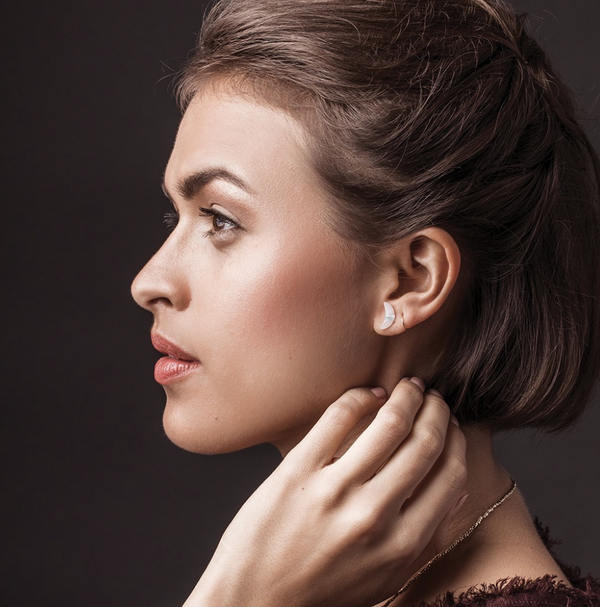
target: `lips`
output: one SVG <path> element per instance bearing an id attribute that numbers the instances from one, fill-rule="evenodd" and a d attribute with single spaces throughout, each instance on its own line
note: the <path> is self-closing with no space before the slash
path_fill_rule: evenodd
<path id="1" fill-rule="evenodd" d="M 152 333 L 151 338 L 153 346 L 160 352 L 167 355 L 159 359 L 156 363 L 154 371 L 155 380 L 163 386 L 170 384 L 185 377 L 201 368 L 201 363 L 191 355 L 157 333 Z"/>
<path id="2" fill-rule="evenodd" d="M 193 362 L 197 363 L 200 362 L 191 355 L 180 348 L 159 334 L 157 333 L 151 333 L 151 340 L 154 348 L 160 352 L 172 358 L 188 362 Z"/>

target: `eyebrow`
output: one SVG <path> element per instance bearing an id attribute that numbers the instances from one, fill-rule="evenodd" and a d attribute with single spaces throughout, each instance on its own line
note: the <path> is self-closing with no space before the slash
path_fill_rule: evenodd
<path id="1" fill-rule="evenodd" d="M 187 201 L 193 199 L 202 189 L 205 186 L 212 181 L 220 179 L 230 183 L 249 194 L 253 193 L 251 189 L 243 180 L 226 169 L 218 167 L 196 171 L 183 178 L 177 183 L 176 188 L 177 192 Z M 163 191 L 167 198 L 172 199 L 165 182 L 164 177 L 161 186 Z"/>

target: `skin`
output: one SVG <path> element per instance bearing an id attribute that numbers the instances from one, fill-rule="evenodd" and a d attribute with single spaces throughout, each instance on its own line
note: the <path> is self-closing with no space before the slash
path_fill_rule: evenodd
<path id="1" fill-rule="evenodd" d="M 369 385 L 375 374 L 380 337 L 372 331 L 372 323 L 381 306 L 371 265 L 345 254 L 337 237 L 325 226 L 325 194 L 310 169 L 299 142 L 299 127 L 283 113 L 209 89 L 194 101 L 184 115 L 165 175 L 165 185 L 180 216 L 177 228 L 137 277 L 132 288 L 135 300 L 155 314 L 155 329 L 203 362 L 201 372 L 166 389 L 165 430 L 172 441 L 188 450 L 206 453 L 232 451 L 269 440 L 285 452 L 305 434 L 332 401 L 352 385 Z M 178 194 L 177 183 L 194 171 L 223 166 L 249 184 L 252 195 L 220 178 L 209 183 L 190 201 Z M 213 237 L 202 237 L 213 225 L 213 219 L 199 216 L 198 206 L 214 208 L 240 224 L 241 230 L 227 225 Z"/>
<path id="2" fill-rule="evenodd" d="M 548 574 L 556 575 L 556 579 L 570 586 L 565 575 L 549 553 L 538 535 L 522 494 L 517 490 L 509 499 L 490 515 L 472 535 L 427 572 L 403 595 L 394 603 L 394 607 L 407 606 L 424 601 L 431 602 L 438 596 L 449 590 L 458 594 L 481 584 L 492 584 L 503 578 L 521 577 L 534 579 Z M 442 544 L 446 546 L 458 537 L 510 488 L 510 481 L 505 469 L 494 459 L 491 436 L 480 428 L 463 428 L 467 443 L 467 460 L 468 478 L 466 489 L 469 495 L 464 506 L 454 516 Z"/>
<path id="3" fill-rule="evenodd" d="M 167 399 L 163 421 L 167 435 L 176 445 L 200 453 L 227 452 L 266 442 L 274 443 L 285 458 L 279 486 L 300 475 L 308 488 L 302 499 L 322 495 L 322 469 L 351 470 L 344 478 L 361 478 L 360 487 L 368 486 L 375 471 L 389 479 L 384 487 L 399 485 L 389 499 L 397 513 L 414 492 L 415 504 L 426 504 L 413 526 L 428 530 L 417 557 L 413 556 L 406 576 L 460 534 L 510 487 L 509 477 L 493 457 L 490 435 L 480 428 L 466 428 L 464 436 L 453 423 L 441 395 L 421 390 L 405 434 L 396 430 L 398 415 L 406 414 L 406 383 L 397 384 L 402 377 L 426 376 L 451 323 L 459 297 L 460 251 L 449 233 L 432 226 L 394 244 L 373 259 L 354 253 L 330 227 L 331 202 L 311 166 L 303 127 L 286 112 L 231 89 L 224 80 L 210 83 L 196 95 L 183 117 L 165 174 L 165 189 L 180 216 L 176 228 L 131 285 L 135 301 L 154 314 L 154 329 L 203 363 L 195 372 L 165 387 Z M 299 509 L 270 485 L 256 493 L 233 521 L 228 543 L 220 545 L 188 605 L 238 604 L 242 588 L 249 605 L 286 604 L 298 596 L 297 588 L 280 589 L 279 596 L 249 595 L 248 585 L 265 590 L 295 567 L 283 559 L 284 572 L 256 569 L 256 559 L 239 565 L 240 556 L 256 545 L 267 546 L 282 510 L 291 510 L 277 546 L 296 545 L 310 527 L 323 538 L 332 525 L 303 519 L 311 512 L 311 501 Z M 444 558 L 446 566 L 428 571 L 395 605 L 434 598 L 437 594 L 512 575 L 562 574 L 539 541 L 521 497 L 516 494 L 468 540 L 469 568 L 462 548 Z M 342 435 L 315 443 L 314 434 L 341 427 L 327 425 L 329 407 L 353 388 L 364 391 L 369 386 L 382 386 L 391 399 L 372 399 L 359 416 L 344 422 Z M 429 443 L 431 455 L 408 489 L 399 480 L 411 462 L 423 460 L 407 446 Z M 214 177 L 193 193 L 182 185 L 194 173 L 219 169 L 228 171 L 235 178 Z M 346 511 L 364 512 L 366 503 L 375 509 L 381 489 L 369 496 L 347 501 Z M 468 498 L 458 513 L 452 507 L 466 492 L 457 464 L 450 475 L 448 462 L 466 461 Z M 393 305 L 397 319 L 390 328 L 382 330 L 384 300 Z M 372 579 L 391 596 L 399 584 L 397 576 Z M 303 461 L 335 446 L 317 468 L 306 470 Z M 331 558 L 340 564 L 357 542 L 349 538 Z M 199 206 L 225 215 L 217 219 L 199 214 Z M 356 470 L 370 460 L 373 468 L 363 479 Z M 396 513 L 387 523 L 387 536 L 396 533 Z M 267 520 L 270 507 L 274 518 L 260 527 L 256 512 Z M 394 449 L 407 459 L 392 465 Z M 365 563 L 377 561 L 372 553 L 361 553 Z M 313 569 L 321 572 L 327 565 L 317 560 Z M 285 457 L 300 450 L 305 458 Z M 315 584 L 321 598 L 328 591 Z M 338 506 L 327 515 L 340 517 Z"/>

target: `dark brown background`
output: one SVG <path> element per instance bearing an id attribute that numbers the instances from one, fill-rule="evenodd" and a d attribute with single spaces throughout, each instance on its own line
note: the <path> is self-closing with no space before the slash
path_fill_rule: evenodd
<path id="1" fill-rule="evenodd" d="M 168 209 L 159 184 L 179 119 L 168 84 L 193 44 L 205 9 L 202 1 L 124 0 L 117 2 L 58 0 L 13 4 L 2 40 L 3 173 L 2 260 L 3 337 L 1 455 L 3 466 L 0 602 L 12 606 L 180 606 L 206 565 L 226 525 L 249 494 L 279 461 L 274 447 L 262 446 L 241 453 L 214 457 L 192 455 L 175 447 L 165 438 L 161 426 L 163 391 L 151 378 L 155 355 L 148 338 L 151 316 L 136 307 L 128 294 L 131 279 L 166 237 L 161 215 Z M 600 576 L 600 526 L 596 517 L 600 509 L 600 407 L 596 403 L 576 430 L 562 438 L 515 434 L 498 439 L 498 453 L 521 485 L 531 507 L 563 542 L 561 556 Z M 515 5 L 534 14 L 539 38 L 579 100 L 592 138 L 600 149 L 600 36 L 600 4 L 595 0 L 521 0 Z"/>

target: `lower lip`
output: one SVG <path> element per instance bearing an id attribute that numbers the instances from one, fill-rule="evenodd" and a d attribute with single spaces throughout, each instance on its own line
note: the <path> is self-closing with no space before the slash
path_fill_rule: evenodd
<path id="1" fill-rule="evenodd" d="M 201 366 L 201 362 L 192 362 L 176 359 L 168 356 L 164 356 L 157 361 L 155 366 L 154 373 L 155 380 L 162 385 L 166 385 L 184 377 L 195 371 Z"/>

